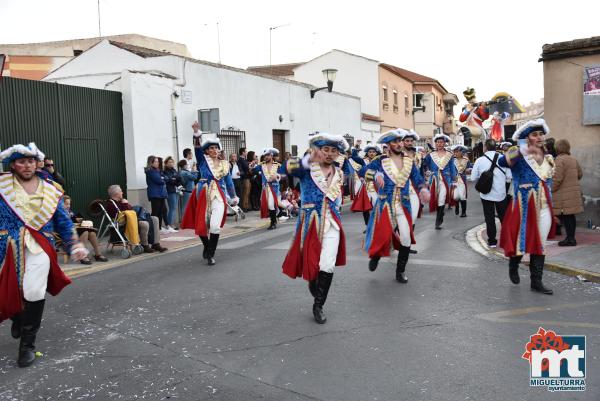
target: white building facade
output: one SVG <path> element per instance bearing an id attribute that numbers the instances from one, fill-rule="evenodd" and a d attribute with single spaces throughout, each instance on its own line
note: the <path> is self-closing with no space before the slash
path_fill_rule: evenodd
<path id="1" fill-rule="evenodd" d="M 361 101 L 361 112 L 372 117 L 378 117 L 380 113 L 379 90 L 379 61 L 370 59 L 335 49 L 312 60 L 302 64 L 294 69 L 294 80 L 321 87 L 326 84 L 322 71 L 326 69 L 337 69 L 338 73 L 334 82 L 334 90 L 359 97 Z M 361 133 L 350 134 L 371 141 L 375 141 L 380 133 L 380 123 L 368 118 L 362 118 L 361 125 Z M 324 96 L 320 91 L 315 97 Z"/>
<path id="2" fill-rule="evenodd" d="M 120 91 L 123 96 L 123 112 L 128 195 L 132 202 L 145 204 L 146 198 L 144 169 L 148 155 L 172 156 L 177 160 L 181 159 L 183 149 L 192 147 L 192 123 L 199 119 L 199 110 L 217 109 L 220 128 L 231 128 L 245 133 L 246 149 L 259 152 L 265 147 L 275 146 L 275 137 L 286 151 L 302 154 L 308 147 L 308 133 L 318 131 L 354 135 L 361 130 L 361 105 L 358 97 L 327 91 L 320 92 L 311 100 L 310 93 L 312 86 L 289 80 L 263 76 L 243 70 L 172 55 L 143 57 L 103 41 L 47 76 L 44 80 L 72 85 Z"/>

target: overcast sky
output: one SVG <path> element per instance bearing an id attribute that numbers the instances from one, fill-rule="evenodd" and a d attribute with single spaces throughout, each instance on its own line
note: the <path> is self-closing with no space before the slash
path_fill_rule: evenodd
<path id="1" fill-rule="evenodd" d="M 306 61 L 335 48 L 405 68 L 437 79 L 464 102 L 462 91 L 468 86 L 476 88 L 479 100 L 487 100 L 500 91 L 509 92 L 524 105 L 543 97 L 543 65 L 537 62 L 543 44 L 600 35 L 600 0 L 543 1 L 507 0 L 494 2 L 438 1 L 384 1 L 376 0 L 355 2 L 334 0 L 272 1 L 224 0 L 204 1 L 182 0 L 100 0 L 102 35 L 135 33 L 187 44 L 193 58 L 218 61 L 217 21 L 219 23 L 221 58 L 223 64 L 244 68 L 248 66 L 269 64 L 269 27 L 285 25 L 272 31 L 272 64 Z M 98 36 L 97 0 L 0 0 L 0 43 L 24 43 L 81 38 Z"/>

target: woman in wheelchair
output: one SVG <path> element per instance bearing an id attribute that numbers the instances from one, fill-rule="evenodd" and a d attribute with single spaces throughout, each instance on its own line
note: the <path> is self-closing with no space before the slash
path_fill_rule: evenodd
<path id="1" fill-rule="evenodd" d="M 64 206 L 71 219 L 75 225 L 77 233 L 81 242 L 85 245 L 86 241 L 91 245 L 94 251 L 94 260 L 107 263 L 108 259 L 102 255 L 98 245 L 97 236 L 97 229 L 94 228 L 92 222 L 88 220 L 84 220 L 80 213 L 75 213 L 71 208 L 71 198 L 66 195 L 63 197 L 64 201 Z M 93 264 L 89 257 L 86 257 L 79 262 L 82 264 L 89 265 Z"/>

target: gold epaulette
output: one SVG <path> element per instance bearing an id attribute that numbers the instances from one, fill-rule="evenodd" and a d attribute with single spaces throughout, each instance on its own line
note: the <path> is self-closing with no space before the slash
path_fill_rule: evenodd
<path id="1" fill-rule="evenodd" d="M 519 156 L 520 152 L 519 147 L 517 146 L 512 146 L 505 152 L 505 156 L 506 158 L 508 163 L 511 164 L 513 160 Z"/>
<path id="2" fill-rule="evenodd" d="M 58 183 L 54 181 L 47 178 L 48 179 L 45 179 L 46 182 L 52 185 L 58 190 L 62 193 L 64 193 L 65 192 L 62 186 Z"/>
<path id="3" fill-rule="evenodd" d="M 365 180 L 368 181 L 373 181 L 376 173 L 376 171 L 371 169 L 368 169 L 365 173 Z"/>
<path id="4" fill-rule="evenodd" d="M 545 157 L 547 161 L 550 165 L 551 167 L 555 167 L 555 161 L 553 156 L 549 154 L 546 154 Z"/>

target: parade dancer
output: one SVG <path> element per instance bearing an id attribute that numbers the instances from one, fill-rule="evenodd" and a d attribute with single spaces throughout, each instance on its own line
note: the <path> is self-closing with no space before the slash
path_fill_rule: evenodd
<path id="1" fill-rule="evenodd" d="M 281 165 L 273 160 L 280 152 L 274 148 L 265 148 L 262 153 L 263 161 L 253 169 L 261 175 L 262 183 L 262 188 L 260 202 L 260 218 L 270 218 L 270 223 L 269 230 L 277 228 L 277 212 L 281 201 L 280 186 L 279 182 L 281 177 Z"/>
<path id="2" fill-rule="evenodd" d="M 195 152 L 200 178 L 184 212 L 181 224 L 182 228 L 195 229 L 195 233 L 199 236 L 203 244 L 203 258 L 207 260 L 207 265 L 215 265 L 216 262 L 214 258 L 221 229 L 224 225 L 226 220 L 226 203 L 237 205 L 239 199 L 236 195 L 232 178 L 229 171 L 229 162 L 218 158 L 221 147 L 220 139 L 203 134 L 200 146 L 195 145 Z"/>
<path id="3" fill-rule="evenodd" d="M 370 218 L 366 233 L 365 248 L 369 256 L 369 271 L 375 271 L 381 257 L 389 256 L 392 247 L 398 250 L 398 255 L 396 267 L 396 280 L 401 283 L 408 283 L 405 271 L 409 256 L 411 244 L 415 243 L 413 228 L 413 207 L 410 197 L 411 188 L 417 188 L 420 197 L 425 201 L 429 196 L 424 180 L 412 158 L 403 153 L 403 136 L 412 135 L 407 131 L 401 129 L 384 133 L 377 142 L 388 144 L 388 153 L 375 160 L 360 170 L 367 181 L 375 181 L 378 192 L 378 199 Z"/>
<path id="4" fill-rule="evenodd" d="M 444 134 L 438 134 L 433 137 L 435 149 L 426 156 L 423 161 L 423 168 L 429 172 L 429 183 L 431 194 L 429 205 L 429 212 L 437 211 L 436 217 L 435 228 L 439 231 L 443 222 L 445 204 L 452 205 L 450 194 L 451 187 L 457 182 L 457 172 L 452 153 L 445 149 L 446 143 L 450 142 L 450 138 Z"/>
<path id="5" fill-rule="evenodd" d="M 365 226 L 369 223 L 370 212 L 373 208 L 377 199 L 377 192 L 372 181 L 366 182 L 361 178 L 359 177 L 358 172 L 362 167 L 372 162 L 374 159 L 382 154 L 380 147 L 375 144 L 368 144 L 363 148 L 364 158 L 360 156 L 360 147 L 352 149 L 351 157 L 349 160 L 354 170 L 355 184 L 355 197 L 351 209 L 354 212 L 362 212 Z M 360 146 L 361 140 L 357 141 L 357 145 Z"/>
<path id="6" fill-rule="evenodd" d="M 520 281 L 518 270 L 519 263 L 526 252 L 530 254 L 530 268 L 531 290 L 545 294 L 550 295 L 554 292 L 542 284 L 543 269 L 545 260 L 544 250 L 545 240 L 554 236 L 554 222 L 553 218 L 551 192 L 554 161 L 551 155 L 544 155 L 543 150 L 544 136 L 549 133 L 549 129 L 544 119 L 537 119 L 528 122 L 517 130 L 513 136 L 513 141 L 518 141 L 519 145 L 511 147 L 505 154 L 498 159 L 498 166 L 511 168 L 514 191 L 514 198 L 505 214 L 501 229 L 500 245 L 504 250 L 505 256 L 509 257 L 509 275 L 511 282 L 517 285 Z"/>
<path id="7" fill-rule="evenodd" d="M 415 141 L 418 141 L 420 138 L 417 132 L 411 129 L 402 135 L 403 149 L 404 154 L 412 159 L 419 172 L 421 172 L 422 158 L 422 154 L 417 149 L 415 145 Z M 410 195 L 412 224 L 413 232 L 414 232 L 416 221 L 421 216 L 422 206 L 417 192 L 418 188 L 411 180 Z M 411 249 L 409 253 L 417 254 L 417 250 Z"/>
<path id="8" fill-rule="evenodd" d="M 27 146 L 15 145 L 0 153 L 0 159 L 11 172 L 0 174 L 0 322 L 8 318 L 12 319 L 11 334 L 14 339 L 20 338 L 20 342 L 17 362 L 19 367 L 28 367 L 36 360 L 35 341 L 42 320 L 46 291 L 55 296 L 71 281 L 62 271 L 59 266 L 54 244 L 53 233 L 58 233 L 63 243 L 64 248 L 74 261 L 82 260 L 89 253 L 79 241 L 72 222 L 64 206 L 63 194 L 51 181 L 39 178 L 36 174 L 36 162 L 45 160 L 43 155 L 32 142 Z"/>
<path id="9" fill-rule="evenodd" d="M 313 315 L 316 322 L 322 325 L 326 320 L 323 309 L 332 282 L 334 266 L 344 266 L 346 261 L 345 238 L 339 211 L 341 204 L 344 175 L 341 169 L 334 164 L 339 155 L 348 149 L 348 145 L 343 136 L 324 133 L 316 133 L 311 136 L 309 142 L 311 148 L 310 153 L 301 160 L 289 159 L 286 164 L 287 173 L 300 179 L 301 191 L 301 208 L 293 240 L 282 266 L 283 273 L 292 278 L 301 277 L 308 281 L 308 287 L 314 298 Z"/>
<path id="10" fill-rule="evenodd" d="M 462 208 L 462 212 L 459 217 L 467 217 L 466 213 L 467 203 L 467 180 L 466 178 L 467 170 L 472 168 L 472 164 L 466 154 L 468 152 L 468 148 L 462 145 L 454 145 L 452 149 L 454 156 L 454 164 L 455 164 L 458 176 L 457 182 L 452 191 L 452 199 L 456 202 L 455 209 L 455 214 L 459 215 L 461 206 Z"/>

